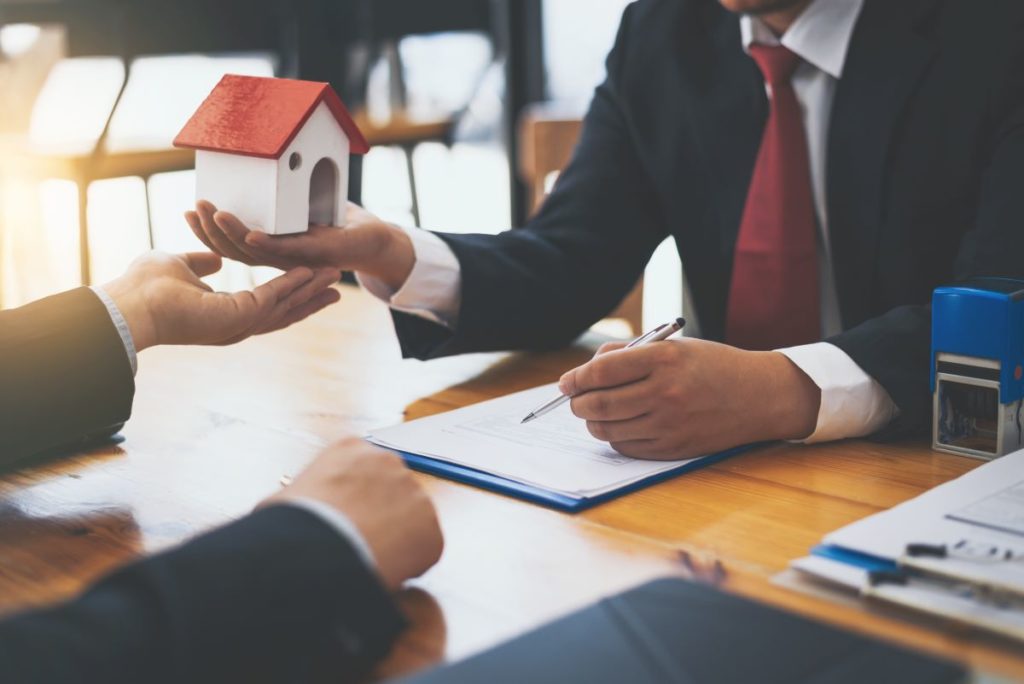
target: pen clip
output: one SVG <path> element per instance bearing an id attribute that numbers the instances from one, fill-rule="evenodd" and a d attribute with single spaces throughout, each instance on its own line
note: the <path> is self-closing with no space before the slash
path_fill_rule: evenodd
<path id="1" fill-rule="evenodd" d="M 670 324 L 663 324 L 649 331 L 640 337 L 629 343 L 626 348 L 634 347 L 644 343 L 649 339 L 655 336 L 667 327 Z"/>

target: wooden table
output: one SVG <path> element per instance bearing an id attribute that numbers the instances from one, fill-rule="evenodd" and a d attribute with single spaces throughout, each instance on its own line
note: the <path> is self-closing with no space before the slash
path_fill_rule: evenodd
<path id="1" fill-rule="evenodd" d="M 590 353 L 585 346 L 550 354 L 484 354 L 427 362 L 401 360 L 386 309 L 363 293 L 345 286 L 340 305 L 292 329 L 229 348 L 166 348 L 143 352 L 135 408 L 123 444 L 9 474 L 0 483 L 0 614 L 66 597 L 103 572 L 143 552 L 158 550 L 245 512 L 311 459 L 323 440 L 445 410 L 549 381 Z M 876 445 L 858 441 L 811 447 L 779 445 L 748 453 L 576 515 L 569 515 L 425 475 L 419 476 L 438 506 L 447 541 L 444 559 L 400 597 L 415 622 L 378 674 L 404 673 L 440 660 L 460 658 L 603 596 L 661 575 L 693 576 L 789 609 L 972 663 L 987 671 L 1024 678 L 1024 650 L 941 625 L 910 622 L 790 591 L 768 581 L 831 530 L 916 495 L 977 465 L 974 460 L 931 452 L 924 444 Z"/>

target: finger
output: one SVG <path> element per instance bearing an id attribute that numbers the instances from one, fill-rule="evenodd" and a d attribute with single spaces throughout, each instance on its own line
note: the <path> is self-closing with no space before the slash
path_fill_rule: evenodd
<path id="1" fill-rule="evenodd" d="M 303 306 L 327 290 L 340 279 L 340 272 L 334 269 L 320 269 L 315 271 L 312 279 L 288 293 L 283 292 L 279 294 L 279 298 L 273 309 L 260 315 L 258 319 L 254 321 L 253 326 L 246 334 L 259 334 L 280 328 L 280 322 L 286 318 L 292 310 Z"/>
<path id="2" fill-rule="evenodd" d="M 228 239 L 217 225 L 214 219 L 216 209 L 210 202 L 200 201 L 197 205 L 197 211 L 202 229 L 216 252 L 226 257 L 246 264 L 254 265 L 249 256 L 240 250 Z"/>
<path id="3" fill-rule="evenodd" d="M 282 276 L 256 290 L 265 289 L 269 284 L 280 288 L 270 296 L 277 299 L 269 310 L 261 310 L 248 334 L 254 334 L 265 329 L 268 330 L 287 315 L 290 310 L 302 305 L 338 281 L 340 273 L 332 269 L 311 270 L 312 277 L 304 282 L 297 279 L 291 281 Z M 309 269 L 301 268 L 289 273 L 308 271 Z M 264 294 L 261 290 L 258 295 L 258 299 L 262 298 Z"/>
<path id="4" fill-rule="evenodd" d="M 279 304 L 285 304 L 293 294 L 316 277 L 317 272 L 307 267 L 297 267 L 255 288 L 252 292 L 258 301 L 270 301 L 272 306 Z"/>
<path id="5" fill-rule="evenodd" d="M 307 318 L 336 303 L 341 300 L 341 293 L 337 290 L 332 288 L 321 292 L 312 299 L 300 306 L 288 310 L 284 317 L 268 328 L 261 330 L 259 334 L 267 333 L 286 328 Z"/>
<path id="6" fill-rule="evenodd" d="M 203 308 L 209 321 L 209 339 L 216 344 L 229 344 L 239 341 L 259 332 L 261 328 L 273 325 L 288 313 L 287 299 L 295 291 L 310 281 L 314 276 L 313 270 L 306 268 L 297 268 L 253 290 L 237 292 L 232 294 L 211 292 L 204 295 Z"/>
<path id="7" fill-rule="evenodd" d="M 323 263 L 326 257 L 324 239 L 326 231 L 336 231 L 340 229 L 318 226 L 314 226 L 304 233 L 284 236 L 272 236 L 256 231 L 250 231 L 244 240 L 248 247 L 269 254 L 293 260 L 297 262 L 310 264 Z"/>
<path id="8" fill-rule="evenodd" d="M 200 278 L 211 275 L 219 271 L 222 266 L 222 260 L 219 255 L 211 252 L 191 252 L 180 255 L 188 267 L 194 274 Z"/>
<path id="9" fill-rule="evenodd" d="M 214 222 L 229 241 L 240 251 L 246 254 L 253 262 L 287 269 L 291 263 L 274 255 L 255 248 L 246 242 L 247 236 L 254 231 L 250 230 L 241 220 L 231 213 L 223 211 L 217 211 L 213 216 Z"/>
<path id="10" fill-rule="evenodd" d="M 276 315 L 281 316 L 288 311 L 287 300 L 294 292 L 313 279 L 315 273 L 310 269 L 302 267 L 288 272 L 252 290 L 235 293 L 228 296 L 235 310 L 235 319 L 236 329 L 246 336 L 257 330 Z"/>
<path id="11" fill-rule="evenodd" d="M 639 440 L 631 440 L 619 442 L 611 442 L 610 445 L 615 451 L 625 456 L 638 459 L 651 460 L 672 460 L 673 457 L 658 440 L 650 439 L 641 439 Z"/>
<path id="12" fill-rule="evenodd" d="M 657 428 L 654 417 L 649 413 L 634 419 L 615 421 L 587 421 L 586 426 L 591 435 L 597 439 L 607 442 L 648 441 L 657 439 Z"/>
<path id="13" fill-rule="evenodd" d="M 314 277 L 306 283 L 288 295 L 284 302 L 287 310 L 300 306 L 338 282 L 341 276 L 340 270 L 335 269 L 316 269 L 314 273 Z"/>
<path id="14" fill-rule="evenodd" d="M 617 387 L 581 393 L 571 399 L 570 406 L 573 414 L 582 419 L 590 421 L 618 421 L 632 419 L 647 413 L 654 407 L 655 402 L 654 395 L 648 383 L 641 381 Z"/>
<path id="15" fill-rule="evenodd" d="M 625 348 L 628 343 L 626 342 L 620 342 L 608 342 L 604 343 L 600 346 L 595 354 L 595 357 L 612 351 L 616 351 Z"/>
<path id="16" fill-rule="evenodd" d="M 608 388 L 639 381 L 649 376 L 653 368 L 653 359 L 648 346 L 629 349 L 623 349 L 602 354 L 583 365 L 564 374 L 559 383 L 560 390 L 568 396 L 572 396 L 597 389 Z"/>
<path id="17" fill-rule="evenodd" d="M 189 211 L 185 213 L 186 221 L 197 238 L 209 249 L 214 252 L 217 251 L 213 244 L 206 235 L 201 225 L 201 221 L 199 215 L 193 211 Z"/>

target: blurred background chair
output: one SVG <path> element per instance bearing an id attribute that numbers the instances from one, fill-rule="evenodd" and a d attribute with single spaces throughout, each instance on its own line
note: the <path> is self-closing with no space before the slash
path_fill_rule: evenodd
<path id="1" fill-rule="evenodd" d="M 424 190 L 419 182 L 423 177 L 404 150 L 424 143 L 450 145 L 453 137 L 465 139 L 465 115 L 474 105 L 472 92 L 480 85 L 479 74 L 497 74 L 489 92 L 498 91 L 497 126 L 490 128 L 491 110 L 484 115 L 486 132 L 469 134 L 475 139 L 498 143 L 504 148 L 507 219 L 502 219 L 503 228 L 521 224 L 528 213 L 526 192 L 515 171 L 518 146 L 516 122 L 523 107 L 546 98 L 543 17 L 546 0 L 343 0 L 294 0 L 299 72 L 300 77 L 330 82 L 354 111 L 362 110 L 369 139 L 384 147 L 386 142 L 395 142 L 401 154 L 402 173 L 418 187 L 409 199 L 409 219 L 423 213 Z M 462 101 L 448 109 L 424 110 L 416 105 L 423 102 L 424 85 L 432 101 L 443 90 L 445 103 L 451 105 L 449 95 L 458 90 Z M 474 49 L 463 50 L 475 38 L 483 38 L 490 50 L 480 69 L 475 66 Z M 373 97 L 376 81 L 385 82 L 385 102 Z M 469 57 L 464 61 L 445 59 L 459 52 Z M 626 0 L 604 0 L 616 4 Z"/>
<path id="2" fill-rule="evenodd" d="M 355 118 L 371 146 L 387 146 L 399 148 L 405 158 L 410 194 L 412 219 L 416 226 L 422 225 L 413 156 L 416 146 L 434 141 L 450 147 L 454 141 L 455 130 L 467 112 L 488 72 L 502 58 L 492 0 L 448 0 L 444 2 L 424 3 L 419 0 L 360 0 L 356 9 L 358 43 L 351 48 L 349 58 L 353 64 L 345 90 L 350 94 L 349 101 L 356 103 Z M 478 37 L 486 46 L 487 56 L 471 67 L 468 84 L 460 101 L 412 101 L 408 87 L 409 67 L 404 55 L 416 49 L 415 38 L 442 35 L 449 41 L 460 34 Z M 379 98 L 374 108 L 371 94 L 375 74 L 381 75 L 387 98 Z"/>
<path id="3" fill-rule="evenodd" d="M 223 0 L 0 0 L 0 305 L 10 306 L 88 281 L 102 282 L 120 272 L 134 255 L 152 246 L 172 252 L 201 248 L 180 217 L 195 199 L 191 154 L 170 148 L 170 140 L 222 73 L 228 71 L 329 81 L 358 115 L 375 147 L 350 169 L 350 196 L 387 220 L 457 232 L 497 232 L 524 223 L 538 196 L 519 166 L 525 155 L 546 156 L 552 171 L 562 167 L 576 135 L 539 133 L 529 152 L 521 149 L 522 111 L 541 100 L 567 104 L 572 118 L 580 118 L 595 84 L 603 78 L 603 63 L 627 0 Z M 648 268 L 644 316 L 678 315 L 678 258 L 665 248 L 651 262 L 666 275 L 654 279 Z M 223 271 L 207 280 L 218 289 L 241 287 L 270 276 L 272 272 L 227 261 Z M 636 306 L 626 319 L 636 327 Z"/>

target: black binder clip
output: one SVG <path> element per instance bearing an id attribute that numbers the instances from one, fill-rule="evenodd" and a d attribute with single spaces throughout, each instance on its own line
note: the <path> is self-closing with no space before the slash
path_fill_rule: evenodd
<path id="1" fill-rule="evenodd" d="M 937 545 L 922 543 L 909 543 L 905 549 L 905 554 L 910 557 L 930 557 L 943 559 L 948 556 L 948 550 L 946 545 L 942 544 Z"/>
<path id="2" fill-rule="evenodd" d="M 903 570 L 889 570 L 873 570 L 868 573 L 868 582 L 870 586 L 874 587 L 885 584 L 902 585 L 907 585 L 909 580 L 908 576 Z"/>

